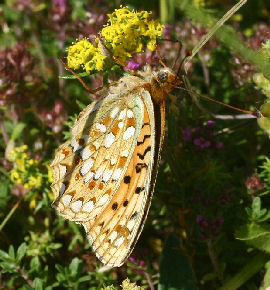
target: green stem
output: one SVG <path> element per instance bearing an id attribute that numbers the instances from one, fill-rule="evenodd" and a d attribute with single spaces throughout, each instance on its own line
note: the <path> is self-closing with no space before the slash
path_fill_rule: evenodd
<path id="1" fill-rule="evenodd" d="M 225 290 L 229 289 L 232 290 L 240 288 L 245 283 L 253 276 L 262 269 L 269 258 L 266 254 L 263 253 L 259 253 L 249 261 L 247 265 L 242 268 L 237 274 L 225 282 L 222 287 L 221 287 L 217 290 Z"/>
<path id="2" fill-rule="evenodd" d="M 23 198 L 22 196 L 13 207 L 10 211 L 6 217 L 2 222 L 0 226 L 0 232 L 1 232 L 5 225 L 11 217 L 15 211 L 19 206 Z"/>

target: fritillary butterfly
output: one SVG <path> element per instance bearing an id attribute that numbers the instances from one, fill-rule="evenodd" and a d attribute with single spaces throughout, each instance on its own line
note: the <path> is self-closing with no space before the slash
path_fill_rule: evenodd
<path id="1" fill-rule="evenodd" d="M 148 68 L 145 72 L 138 72 L 138 76 L 123 76 L 117 84 L 109 88 L 102 99 L 89 105 L 80 114 L 72 129 L 72 140 L 65 143 L 59 148 L 51 165 L 53 170 L 54 180 L 52 187 L 55 197 L 53 205 L 62 217 L 83 225 L 97 257 L 103 263 L 112 267 L 121 266 L 131 253 L 142 231 L 149 209 L 156 178 L 165 129 L 165 96 L 181 83 L 180 78 L 169 69 L 165 68 L 157 72 L 153 72 Z"/>

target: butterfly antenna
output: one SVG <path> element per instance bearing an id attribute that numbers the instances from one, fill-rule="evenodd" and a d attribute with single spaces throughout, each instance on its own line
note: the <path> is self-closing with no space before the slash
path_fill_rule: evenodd
<path id="1" fill-rule="evenodd" d="M 126 67 L 124 68 L 131 73 L 133 75 L 137 74 L 136 73 L 135 71 L 127 67 L 126 64 L 116 57 L 115 57 L 111 51 L 104 42 L 104 41 L 101 36 L 100 34 L 96 35 L 98 36 L 101 46 L 103 46 L 109 54 L 112 59 L 119 65 L 122 67 Z"/>
<path id="2" fill-rule="evenodd" d="M 177 74 L 179 77 L 180 73 L 181 71 L 182 73 L 183 69 L 186 59 L 192 56 L 192 50 L 188 50 L 185 57 L 183 58 L 181 62 L 177 71 Z"/>
<path id="3" fill-rule="evenodd" d="M 156 50 L 158 59 L 160 63 L 164 68 L 168 68 L 168 67 L 163 61 L 160 53 L 159 46 L 160 45 L 156 44 Z"/>
<path id="4" fill-rule="evenodd" d="M 208 97 L 196 92 L 197 91 L 192 91 L 182 87 L 177 87 L 177 88 L 188 92 L 191 93 L 198 95 L 198 96 L 208 100 L 224 106 L 234 110 L 239 111 L 243 113 L 252 115 L 256 117 L 256 118 L 260 118 L 263 117 L 262 113 L 258 111 L 253 111 L 241 109 L 224 103 L 209 97 Z"/>

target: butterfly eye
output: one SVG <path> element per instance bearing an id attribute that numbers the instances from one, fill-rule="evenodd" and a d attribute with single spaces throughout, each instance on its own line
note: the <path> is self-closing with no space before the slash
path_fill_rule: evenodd
<path id="1" fill-rule="evenodd" d="M 159 81 L 163 83 L 165 83 L 168 79 L 168 72 L 166 71 L 159 71 L 157 75 Z"/>

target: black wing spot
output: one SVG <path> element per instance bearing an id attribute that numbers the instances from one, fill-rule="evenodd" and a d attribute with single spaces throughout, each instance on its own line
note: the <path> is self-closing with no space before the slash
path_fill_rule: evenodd
<path id="1" fill-rule="evenodd" d="M 138 187 L 135 189 L 135 193 L 138 194 L 144 190 L 144 187 Z"/>
<path id="2" fill-rule="evenodd" d="M 124 179 L 124 183 L 128 184 L 129 182 L 130 184 L 131 177 L 129 176 L 125 176 Z"/>
<path id="3" fill-rule="evenodd" d="M 151 150 L 151 146 L 148 146 L 145 150 L 143 154 L 137 153 L 137 155 L 142 161 L 147 153 L 148 152 Z"/>
<path id="4" fill-rule="evenodd" d="M 127 200 L 125 201 L 124 201 L 123 205 L 125 208 L 128 204 L 128 200 Z"/>
<path id="5" fill-rule="evenodd" d="M 136 172 L 137 173 L 141 172 L 141 169 L 146 167 L 147 169 L 147 165 L 144 163 L 137 163 L 136 168 L 135 166 Z"/>
<path id="6" fill-rule="evenodd" d="M 134 212 L 130 218 L 130 220 L 132 220 L 136 218 L 138 214 L 137 210 L 136 212 Z"/>
<path id="7" fill-rule="evenodd" d="M 112 209 L 115 210 L 118 208 L 118 203 L 116 202 L 112 205 Z"/>
<path id="8" fill-rule="evenodd" d="M 137 144 L 138 146 L 144 143 L 146 139 L 151 137 L 151 135 L 144 135 L 143 141 L 139 142 L 138 140 Z"/>

